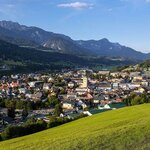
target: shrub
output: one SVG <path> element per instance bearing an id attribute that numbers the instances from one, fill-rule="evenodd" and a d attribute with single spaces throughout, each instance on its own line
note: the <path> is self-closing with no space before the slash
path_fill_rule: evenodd
<path id="1" fill-rule="evenodd" d="M 3 140 L 5 140 L 13 138 L 22 136 L 34 133 L 40 131 L 41 131 L 47 128 L 47 123 L 43 121 L 36 121 L 38 122 L 27 123 L 21 126 L 17 126 L 13 125 L 9 126 L 2 132 L 1 136 Z"/>

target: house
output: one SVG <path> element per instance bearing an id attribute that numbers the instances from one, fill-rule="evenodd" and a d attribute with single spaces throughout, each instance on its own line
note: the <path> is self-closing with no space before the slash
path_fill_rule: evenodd
<path id="1" fill-rule="evenodd" d="M 141 72 L 131 72 L 129 76 L 132 77 L 136 77 L 140 76 Z"/>
<path id="2" fill-rule="evenodd" d="M 111 90 L 112 88 L 112 87 L 111 83 L 105 82 L 100 82 L 98 86 L 95 88 L 100 91 L 101 90 Z"/>
<path id="3" fill-rule="evenodd" d="M 80 78 L 72 78 L 72 81 L 76 83 L 76 85 L 80 86 L 82 84 L 83 80 Z"/>
<path id="4" fill-rule="evenodd" d="M 81 85 L 79 86 L 82 88 L 87 88 L 88 86 L 88 78 L 86 77 L 81 78 L 83 79 L 83 81 Z"/>
<path id="5" fill-rule="evenodd" d="M 32 100 L 36 100 L 37 101 L 42 100 L 42 96 L 43 96 L 42 92 L 37 92 L 33 94 L 32 94 L 31 98 Z"/>
<path id="6" fill-rule="evenodd" d="M 141 87 L 140 87 L 136 90 L 133 91 L 136 93 L 141 93 L 141 94 L 145 92 L 145 89 Z"/>
<path id="7" fill-rule="evenodd" d="M 150 86 L 149 85 L 149 82 L 145 80 L 144 79 L 141 83 L 141 85 L 142 85 L 146 87 Z"/>
<path id="8" fill-rule="evenodd" d="M 93 99 L 93 103 L 96 104 L 100 104 L 102 100 L 105 100 L 104 96 L 102 95 L 98 96 L 94 96 Z"/>
<path id="9" fill-rule="evenodd" d="M 6 116 L 7 117 L 2 117 L 2 122 L 5 124 L 10 124 L 14 122 L 13 118 Z"/>
<path id="10" fill-rule="evenodd" d="M 120 72 L 113 72 L 109 74 L 111 75 L 110 76 L 114 77 L 118 77 L 120 74 Z"/>
<path id="11" fill-rule="evenodd" d="M 127 83 L 120 83 L 119 86 L 119 88 L 126 90 L 130 88 L 129 87 Z"/>
<path id="12" fill-rule="evenodd" d="M 118 102 L 123 102 L 123 98 L 116 98 L 115 102 L 120 103 Z"/>
<path id="13" fill-rule="evenodd" d="M 150 78 L 150 71 L 148 71 L 143 74 L 142 75 L 143 78 Z"/>
<path id="14" fill-rule="evenodd" d="M 75 102 L 73 101 L 63 101 L 62 108 L 64 109 L 73 110 L 75 106 Z"/>
<path id="15" fill-rule="evenodd" d="M 129 89 L 133 89 L 138 88 L 141 86 L 140 83 L 129 83 L 128 85 Z"/>
<path id="16" fill-rule="evenodd" d="M 69 88 L 73 88 L 75 85 L 75 83 L 73 82 L 69 82 L 68 85 Z"/>
<path id="17" fill-rule="evenodd" d="M 43 90 L 46 90 L 47 91 L 51 89 L 51 84 L 49 83 L 44 83 L 43 86 Z"/>
<path id="18" fill-rule="evenodd" d="M 27 83 L 29 84 L 29 86 L 33 88 L 34 87 L 42 88 L 44 83 L 43 81 L 35 81 Z"/>
<path id="19" fill-rule="evenodd" d="M 102 70 L 97 73 L 100 75 L 109 75 L 110 73 L 111 72 L 106 70 Z"/>
<path id="20" fill-rule="evenodd" d="M 88 92 L 86 99 L 88 100 L 92 100 L 93 98 L 93 96 L 89 93 Z"/>
<path id="21" fill-rule="evenodd" d="M 20 94 L 25 94 L 27 90 L 26 88 L 20 88 L 18 89 Z"/>
<path id="22" fill-rule="evenodd" d="M 101 110 L 102 109 L 110 109 L 112 108 L 108 105 L 110 104 L 105 104 L 104 106 L 101 106 L 97 107 Z"/>
<path id="23" fill-rule="evenodd" d="M 85 114 L 89 116 L 90 116 L 100 113 L 110 110 L 112 109 L 91 109 L 88 111 L 84 111 L 83 114 Z"/>
<path id="24" fill-rule="evenodd" d="M 126 72 L 120 72 L 120 76 L 122 76 L 124 78 L 128 76 L 129 74 Z"/>
<path id="25" fill-rule="evenodd" d="M 27 99 L 31 99 L 32 98 L 32 94 L 28 92 L 28 93 L 25 94 L 25 96 Z"/>
<path id="26" fill-rule="evenodd" d="M 143 77 L 141 76 L 134 76 L 133 79 L 133 81 L 142 81 L 143 79 Z"/>
<path id="27" fill-rule="evenodd" d="M 9 85 L 13 88 L 15 88 L 19 86 L 20 85 L 16 82 L 13 82 Z"/>
<path id="28" fill-rule="evenodd" d="M 90 90 L 91 89 L 85 88 L 76 88 L 76 90 L 75 90 L 78 95 L 83 95 L 87 94 Z"/>
<path id="29" fill-rule="evenodd" d="M 51 82 L 49 83 L 54 82 L 54 78 L 50 77 L 48 80 L 48 82 Z"/>
<path id="30" fill-rule="evenodd" d="M 118 89 L 119 87 L 119 83 L 112 83 L 112 88 L 114 89 Z"/>
<path id="31" fill-rule="evenodd" d="M 11 78 L 14 79 L 18 79 L 19 77 L 19 75 L 11 75 Z"/>
<path id="32" fill-rule="evenodd" d="M 77 98 L 77 94 L 75 93 L 68 93 L 67 95 L 67 99 L 74 100 Z"/>
<path id="33" fill-rule="evenodd" d="M 7 108 L 1 108 L 0 106 L 0 112 L 1 116 L 5 116 L 6 118 L 7 114 Z"/>
<path id="34" fill-rule="evenodd" d="M 79 106 L 83 108 L 84 109 L 88 106 L 81 100 L 80 100 L 77 102 L 77 106 Z"/>

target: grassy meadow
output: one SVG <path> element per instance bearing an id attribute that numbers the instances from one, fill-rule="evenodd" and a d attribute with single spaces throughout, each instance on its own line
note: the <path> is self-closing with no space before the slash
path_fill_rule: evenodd
<path id="1" fill-rule="evenodd" d="M 83 150 L 141 150 L 150 150 L 150 103 L 141 105 L 114 110 L 102 113 L 88 117 L 77 120 L 63 125 L 37 133 L 30 135 L 1 142 L 0 143 L 0 150 Z"/>

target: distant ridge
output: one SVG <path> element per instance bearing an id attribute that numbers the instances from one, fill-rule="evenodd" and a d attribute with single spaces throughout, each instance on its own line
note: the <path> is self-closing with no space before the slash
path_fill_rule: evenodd
<path id="1" fill-rule="evenodd" d="M 150 59 L 150 54 L 146 54 L 141 52 L 139 52 L 131 48 L 124 46 L 123 46 L 118 43 L 113 43 L 108 40 L 109 39 L 104 38 L 104 39 L 99 40 L 95 41 L 97 40 L 93 40 L 83 41 L 84 40 L 77 41 L 79 45 L 80 45 L 85 48 L 88 49 L 92 50 L 95 54 L 99 55 L 112 56 L 118 56 L 131 58 L 136 59 Z"/>
<path id="2" fill-rule="evenodd" d="M 150 59 L 150 53 L 147 54 L 140 52 L 128 47 L 120 45 L 119 43 L 113 43 L 108 40 L 109 39 L 93 40 L 89 40 L 85 41 L 81 40 L 80 41 L 76 41 L 67 36 L 62 34 L 58 34 L 51 32 L 46 31 L 42 29 L 35 27 L 28 27 L 24 25 L 21 25 L 18 23 L 10 21 L 0 21 L 0 39 L 20 46 L 35 47 L 39 47 L 45 49 L 53 49 L 54 52 L 77 55 L 86 56 L 108 56 L 112 57 L 116 56 L 142 60 L 146 59 Z"/>

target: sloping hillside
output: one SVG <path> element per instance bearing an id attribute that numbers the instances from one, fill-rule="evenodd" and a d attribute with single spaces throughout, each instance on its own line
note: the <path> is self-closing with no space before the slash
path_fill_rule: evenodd
<path id="1" fill-rule="evenodd" d="M 31 135 L 2 142 L 0 144 L 0 149 L 5 150 L 35 150 L 33 149 L 40 150 L 48 150 L 52 149 L 61 150 L 76 150 L 80 149 L 91 150 L 97 149 L 98 150 L 102 149 L 105 150 L 124 150 L 128 149 L 129 150 L 150 149 L 150 103 L 142 105 L 115 110 L 85 118 L 66 124 L 61 126 Z"/>

